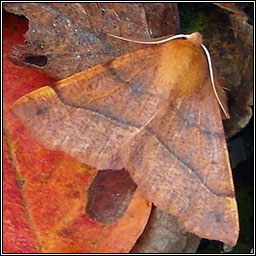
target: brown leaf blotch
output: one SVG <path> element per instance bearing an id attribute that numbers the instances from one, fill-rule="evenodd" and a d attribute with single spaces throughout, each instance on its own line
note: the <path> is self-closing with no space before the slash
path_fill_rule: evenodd
<path id="1" fill-rule="evenodd" d="M 132 181 L 129 174 L 126 170 L 122 169 L 122 170 L 100 170 L 91 185 L 88 191 L 88 200 L 86 208 L 86 211 L 90 218 L 98 222 L 105 223 L 110 223 L 114 222 L 120 218 L 124 214 L 136 188 L 136 184 Z"/>

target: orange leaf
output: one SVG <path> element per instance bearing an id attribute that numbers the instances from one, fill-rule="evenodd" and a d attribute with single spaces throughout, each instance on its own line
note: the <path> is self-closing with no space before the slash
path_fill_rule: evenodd
<path id="1" fill-rule="evenodd" d="M 3 209 L 3 251 L 10 253 L 37 253 L 38 251 L 37 245 L 35 241 L 34 235 L 30 227 L 30 221 L 27 215 L 26 208 L 20 192 L 18 184 L 18 180 L 16 180 L 15 170 L 12 165 L 10 156 L 8 150 L 5 136 L 4 135 L 3 148 Z M 20 180 L 20 185 L 24 181 Z"/>

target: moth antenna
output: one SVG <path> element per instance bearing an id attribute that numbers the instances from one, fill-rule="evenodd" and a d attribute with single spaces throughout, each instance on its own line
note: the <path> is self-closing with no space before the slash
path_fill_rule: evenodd
<path id="1" fill-rule="evenodd" d="M 166 37 L 162 38 L 159 39 L 159 38 L 151 40 L 147 40 L 147 41 L 131 39 L 119 36 L 118 36 L 108 33 L 109 36 L 122 40 L 135 43 L 142 44 L 152 45 L 156 44 L 160 44 L 168 42 L 175 39 L 181 38 L 185 38 L 187 39 L 191 37 L 191 35 L 180 34 Z M 226 110 L 221 101 L 217 92 L 216 87 L 214 80 L 212 64 L 210 55 L 208 50 L 205 45 L 201 44 L 202 47 L 206 55 L 208 63 L 210 73 L 210 77 L 214 93 L 219 104 L 226 118 L 229 118 L 229 115 Z M 195 34 L 194 32 L 192 35 Z"/>
<path id="2" fill-rule="evenodd" d="M 144 40 L 146 41 L 140 40 L 131 39 L 127 38 L 118 36 L 112 34 L 108 34 L 109 36 L 126 41 L 141 44 L 149 44 L 147 45 L 161 44 L 175 39 L 182 38 L 188 38 L 188 35 L 182 34 L 170 36 L 164 37 L 154 39 Z"/>
<path id="3" fill-rule="evenodd" d="M 217 92 L 215 83 L 214 81 L 213 70 L 210 54 L 208 50 L 205 45 L 201 44 L 202 47 L 206 55 L 208 63 L 209 68 L 210 76 L 211 81 L 214 93 L 219 104 L 226 118 L 229 118 L 229 115 L 226 110 L 221 101 Z"/>

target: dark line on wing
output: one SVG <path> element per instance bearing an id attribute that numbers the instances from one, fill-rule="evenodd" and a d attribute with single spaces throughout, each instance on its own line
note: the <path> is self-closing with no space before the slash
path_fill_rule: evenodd
<path id="1" fill-rule="evenodd" d="M 184 123 L 185 123 L 188 128 L 194 127 L 198 129 L 202 135 L 211 136 L 215 137 L 216 138 L 222 138 L 223 136 L 223 132 L 213 131 L 209 129 L 205 129 L 203 126 L 199 126 L 196 122 L 191 122 L 191 120 L 187 119 L 184 115 L 180 110 L 180 109 L 175 106 L 177 105 L 175 105 L 170 102 L 169 105 L 169 106 L 171 109 L 175 109 L 176 114 L 177 112 L 178 117 L 180 117 Z"/>
<path id="2" fill-rule="evenodd" d="M 70 103 L 61 95 L 61 91 L 58 90 L 58 88 L 51 87 L 55 92 L 58 98 L 63 104 L 77 109 L 86 110 L 90 111 L 90 112 L 98 114 L 105 118 L 107 118 L 120 124 L 123 125 L 133 128 L 139 129 L 145 124 L 139 125 L 137 125 L 128 121 L 113 116 L 113 115 L 102 112 L 89 107 L 90 106 L 81 107 L 75 104 Z M 113 79 L 120 83 L 124 84 L 124 86 L 130 85 L 130 81 L 126 81 L 122 76 L 116 69 L 111 66 L 112 61 L 114 60 L 110 60 L 105 64 L 103 65 L 106 70 L 110 72 Z M 130 87 L 136 94 L 136 90 L 140 90 L 134 86 L 130 86 Z M 144 94 L 154 97 L 155 95 L 147 92 L 147 93 Z"/>
<path id="3" fill-rule="evenodd" d="M 130 122 L 126 122 L 115 117 L 108 115 L 105 113 L 101 112 L 97 110 L 91 109 L 88 107 L 83 107 L 85 108 L 78 107 L 74 105 L 67 103 L 61 96 L 58 92 L 58 91 L 53 88 L 52 88 L 55 92 L 58 98 L 62 103 L 63 104 L 70 107 L 74 108 L 91 112 L 99 115 L 112 121 L 114 121 L 120 125 L 126 126 L 130 128 L 134 128 L 139 129 L 143 126 L 139 126 L 134 124 Z"/>
<path id="4" fill-rule="evenodd" d="M 221 194 L 217 193 L 214 191 L 209 187 L 208 186 L 198 174 L 196 171 L 196 168 L 190 164 L 186 162 L 182 159 L 177 156 L 159 137 L 155 134 L 147 130 L 147 134 L 148 133 L 156 138 L 163 147 L 174 157 L 182 164 L 188 169 L 192 171 L 193 173 L 208 190 L 215 195 L 219 197 L 229 197 L 233 198 L 235 196 L 232 194 Z M 105 114 L 98 111 L 93 110 L 89 108 L 78 108 L 78 109 L 90 111 L 91 112 L 99 115 L 103 117 L 104 118 L 106 118 L 116 122 L 120 125 L 126 126 L 129 128 L 141 129 L 143 127 L 141 126 L 137 126 L 129 122 L 125 122 L 121 120 Z M 62 103 L 71 107 L 75 107 L 62 101 L 61 97 L 59 97 L 58 93 L 56 93 L 59 99 Z"/>
<path id="5" fill-rule="evenodd" d="M 182 164 L 188 169 L 192 171 L 193 173 L 208 190 L 215 195 L 219 197 L 229 197 L 233 198 L 235 196 L 232 194 L 221 194 L 217 193 L 210 188 L 203 180 L 198 174 L 195 167 L 185 161 L 177 156 L 158 136 L 154 133 L 151 132 L 147 130 L 147 134 L 148 133 L 152 136 L 154 136 L 165 149 Z M 75 107 L 77 109 L 86 110 L 90 112 L 94 113 L 117 123 L 121 125 L 125 126 L 129 128 L 141 129 L 143 125 L 141 126 L 135 125 L 130 122 L 126 122 L 112 116 L 106 115 L 106 113 L 103 113 L 99 111 L 96 111 L 87 107 L 83 108 L 76 107 L 66 103 L 58 93 L 59 92 L 55 91 L 58 98 L 64 105 L 67 105 L 71 107 Z M 205 132 L 200 129 L 200 128 L 201 127 L 196 126 L 201 132 Z M 181 114 L 180 112 L 179 115 L 182 119 L 183 118 Z M 210 133 L 213 135 L 212 131 Z"/>
<path id="6" fill-rule="evenodd" d="M 219 197 L 229 197 L 234 198 L 234 194 L 221 194 L 214 191 L 203 181 L 202 177 L 200 177 L 196 171 L 197 169 L 193 166 L 182 159 L 175 154 L 160 138 L 156 135 L 149 132 L 150 134 L 156 138 L 159 142 L 168 152 L 169 153 L 174 157 L 185 167 L 193 172 L 193 173 L 200 181 L 210 192 Z"/>
<path id="7" fill-rule="evenodd" d="M 189 123 L 188 121 L 178 109 L 177 112 L 177 113 L 183 121 L 187 126 L 188 128 L 190 127 L 194 127 L 198 129 L 202 135 L 208 136 L 212 136 L 216 138 L 221 138 L 223 137 L 223 133 L 203 128 L 203 126 L 199 126 L 196 122 Z"/>
<path id="8" fill-rule="evenodd" d="M 116 60 L 115 59 L 111 59 L 101 66 L 103 66 L 108 71 L 109 71 L 113 79 L 120 83 L 125 83 L 129 84 L 131 80 L 137 76 L 140 72 L 144 70 L 149 66 L 152 67 L 148 64 L 147 60 L 153 58 L 152 54 L 148 56 L 147 55 L 142 59 L 141 57 L 140 61 L 145 65 L 141 66 L 139 72 L 136 72 L 135 75 L 133 74 L 134 77 L 129 77 L 129 80 L 125 79 L 124 76 L 127 76 L 127 72 L 119 72 L 121 71 L 117 68 L 113 67 L 112 63 Z M 121 58 L 122 58 L 122 56 L 118 57 Z M 137 51 L 141 50 L 143 49 L 140 49 Z M 123 56 L 125 56 L 124 54 Z M 146 62 L 146 66 L 145 64 Z"/>
<path id="9" fill-rule="evenodd" d="M 122 78 L 119 71 L 118 73 L 116 69 L 112 67 L 112 61 L 113 63 L 114 59 L 112 59 L 107 62 L 108 63 L 103 64 L 103 67 L 107 69 L 107 71 L 109 71 L 113 79 L 120 83 L 124 83 L 128 84 L 129 82 Z"/>

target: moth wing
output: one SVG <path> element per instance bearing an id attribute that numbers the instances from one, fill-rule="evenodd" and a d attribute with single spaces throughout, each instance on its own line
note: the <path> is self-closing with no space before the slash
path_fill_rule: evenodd
<path id="1" fill-rule="evenodd" d="M 124 167 L 120 156 L 120 151 L 129 141 L 131 137 L 144 127 L 147 122 L 152 118 L 168 96 L 168 89 L 163 81 L 161 87 L 155 85 L 159 79 L 158 72 L 159 62 L 162 46 L 156 46 L 143 49 L 117 58 L 104 65 L 99 65 L 56 83 L 51 87 L 47 86 L 26 95 L 17 101 L 14 106 L 14 110 L 31 135 L 47 148 L 54 150 L 61 150 L 83 162 L 99 169 L 104 169 L 108 168 L 117 169 Z"/>
<path id="2" fill-rule="evenodd" d="M 237 240 L 239 227 L 234 189 L 223 127 L 220 110 L 209 79 L 201 87 L 178 104 L 175 100 L 171 101 L 168 108 L 163 110 L 147 127 L 133 138 L 130 147 L 127 161 L 132 178 L 140 188 L 144 191 L 147 198 L 160 208 L 177 217 L 179 222 L 187 231 L 195 233 L 199 236 L 215 240 L 220 240 L 229 245 L 235 245 Z"/>

